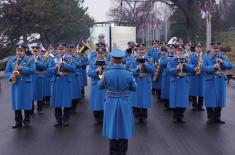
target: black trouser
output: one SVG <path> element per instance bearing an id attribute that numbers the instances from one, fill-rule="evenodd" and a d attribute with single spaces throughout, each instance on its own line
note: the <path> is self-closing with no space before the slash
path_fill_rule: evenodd
<path id="1" fill-rule="evenodd" d="M 221 114 L 222 108 L 220 107 L 212 108 L 208 107 L 206 108 L 207 110 L 208 119 L 219 120 L 221 116 Z"/>
<path id="2" fill-rule="evenodd" d="M 22 121 L 24 124 L 29 124 L 30 122 L 30 118 L 31 110 L 24 110 L 24 116 L 25 116 L 23 121 L 22 110 L 15 110 L 15 119 L 16 125 L 22 125 Z"/>
<path id="3" fill-rule="evenodd" d="M 136 119 L 142 119 L 140 120 L 147 119 L 147 112 L 148 112 L 147 108 L 138 108 L 134 107 L 133 109 L 134 115 Z"/>
<path id="4" fill-rule="evenodd" d="M 44 103 L 45 103 L 49 104 L 50 102 L 50 96 L 44 96 Z"/>
<path id="5" fill-rule="evenodd" d="M 163 99 L 164 104 L 165 108 L 169 108 L 169 99 Z"/>
<path id="6" fill-rule="evenodd" d="M 83 86 L 82 93 L 83 97 L 85 94 L 85 87 Z"/>
<path id="7" fill-rule="evenodd" d="M 199 97 L 195 96 L 190 97 L 192 98 L 192 106 L 195 108 L 202 108 L 203 106 L 203 97 L 199 96 L 197 96 Z"/>
<path id="8" fill-rule="evenodd" d="M 186 109 L 187 108 L 174 108 L 173 112 L 175 113 L 173 115 L 174 119 L 183 119 L 184 117 L 184 113 Z"/>
<path id="9" fill-rule="evenodd" d="M 43 108 L 43 101 L 36 101 L 37 103 L 37 110 L 38 112 L 42 112 Z M 35 108 L 34 101 L 32 101 L 32 114 L 34 112 Z"/>
<path id="10" fill-rule="evenodd" d="M 160 99 L 161 99 L 161 89 L 156 89 L 157 98 Z"/>
<path id="11" fill-rule="evenodd" d="M 70 113 L 70 109 L 72 108 L 64 108 L 63 111 L 61 107 L 57 107 L 59 108 L 55 108 L 55 117 L 57 122 L 59 123 L 63 122 L 61 121 L 68 122 L 69 121 Z"/>
<path id="12" fill-rule="evenodd" d="M 72 107 L 71 108 L 72 112 L 75 112 L 77 108 L 78 99 L 74 99 L 73 101 L 72 99 Z"/>
<path id="13" fill-rule="evenodd" d="M 110 154 L 113 155 L 125 155 L 128 149 L 128 140 L 124 139 L 114 140 L 115 139 L 110 139 Z"/>
<path id="14" fill-rule="evenodd" d="M 95 120 L 99 122 L 103 122 L 103 118 L 104 112 L 103 110 L 98 110 L 100 111 L 93 111 L 93 113 Z"/>

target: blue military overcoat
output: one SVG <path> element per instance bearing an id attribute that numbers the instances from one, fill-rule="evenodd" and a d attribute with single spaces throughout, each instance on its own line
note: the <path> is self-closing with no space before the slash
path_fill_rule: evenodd
<path id="1" fill-rule="evenodd" d="M 90 96 L 89 105 L 89 109 L 95 111 L 99 110 L 103 110 L 104 109 L 104 105 L 106 93 L 104 90 L 99 89 L 98 83 L 97 82 L 99 81 L 99 77 L 96 70 L 99 67 L 95 64 L 96 62 L 96 60 L 95 60 L 89 64 L 89 68 L 88 75 L 91 79 L 91 83 Z M 107 68 L 107 63 L 106 61 L 106 66 L 103 67 L 106 68 Z"/>
<path id="2" fill-rule="evenodd" d="M 104 112 L 103 135 L 104 136 L 110 139 L 128 139 L 132 137 L 134 132 L 133 116 L 132 107 L 132 106 L 129 99 L 130 91 L 135 91 L 136 89 L 136 84 L 131 72 L 125 69 L 123 65 L 121 64 L 112 64 L 109 70 L 106 71 L 103 77 L 102 83 L 100 80 L 99 82 L 99 86 L 104 89 L 105 88 L 107 92 L 107 96 L 105 104 Z"/>
<path id="3" fill-rule="evenodd" d="M 143 71 L 145 72 L 145 76 L 144 77 L 140 77 L 140 72 L 141 71 L 137 70 L 137 64 L 136 59 L 133 59 L 130 64 L 130 68 L 133 73 L 135 79 L 137 84 L 137 87 L 136 92 L 131 93 L 131 95 L 130 99 L 132 103 L 133 107 L 142 108 L 150 108 L 152 104 L 152 91 L 151 93 L 152 87 L 152 82 L 151 75 L 153 74 L 154 70 L 154 66 L 150 64 L 151 63 L 147 60 L 143 66 Z"/>
<path id="4" fill-rule="evenodd" d="M 172 59 L 172 57 L 168 57 L 168 59 L 165 55 L 161 61 L 162 67 L 161 66 L 162 71 L 161 90 L 161 99 L 169 99 L 169 95 L 170 79 L 170 74 L 168 72 L 167 68 L 167 64 L 170 59 Z"/>
<path id="5" fill-rule="evenodd" d="M 193 66 L 194 66 L 194 70 L 191 74 L 190 88 L 189 95 L 192 96 L 199 96 L 203 97 L 204 95 L 204 85 L 205 87 L 204 79 L 205 75 L 204 72 L 199 73 L 201 74 L 196 75 L 195 68 L 197 67 L 198 63 L 198 58 L 199 58 L 197 54 L 195 53 L 190 56 L 190 61 Z"/>
<path id="6" fill-rule="evenodd" d="M 16 79 L 16 83 L 12 85 L 12 90 L 11 88 L 12 94 L 12 109 L 15 110 L 31 110 L 32 108 L 33 93 L 32 84 L 32 74 L 34 74 L 36 69 L 34 60 L 31 58 L 25 55 L 19 62 L 20 70 L 19 68 L 20 74 L 20 76 Z M 10 81 L 12 78 L 12 74 L 14 70 L 15 66 L 16 57 L 11 57 L 8 61 L 5 72 L 9 79 Z"/>
<path id="7" fill-rule="evenodd" d="M 183 77 L 178 77 L 177 74 L 181 71 L 177 71 L 176 66 L 177 68 L 178 62 L 178 60 L 176 59 L 170 59 L 167 65 L 167 69 L 171 77 L 170 78 L 170 90 L 169 97 L 170 108 L 187 108 L 189 104 L 189 93 L 190 77 L 188 73 L 193 71 L 193 65 L 190 64 L 186 64 L 183 71 L 184 72 L 188 74 Z"/>
<path id="8" fill-rule="evenodd" d="M 43 84 L 45 80 L 44 81 L 45 74 L 46 73 L 44 73 L 47 68 L 47 64 L 45 63 L 44 62 L 42 55 L 37 57 L 33 59 L 37 59 L 38 62 L 36 64 L 36 74 L 33 74 L 32 78 L 33 80 L 33 100 L 38 101 L 43 101 L 43 100 L 44 92 L 43 94 L 44 88 L 44 84 Z"/>
<path id="9" fill-rule="evenodd" d="M 205 105 L 207 107 L 213 107 L 211 108 L 218 107 L 225 107 L 226 101 L 226 81 L 227 79 L 225 74 L 224 73 L 220 74 L 221 73 L 215 73 L 219 70 L 214 67 L 215 63 L 216 65 L 217 59 L 218 57 L 211 55 L 207 55 L 209 56 L 204 57 L 202 66 L 202 70 L 206 72 L 205 77 L 205 95 L 204 93 Z M 225 70 L 229 70 L 232 69 L 232 65 L 228 59 L 224 56 L 220 56 L 219 58 L 223 60 L 224 63 L 223 64 L 221 70 L 223 73 Z"/>
<path id="10" fill-rule="evenodd" d="M 52 84 L 52 88 L 51 101 L 50 103 L 52 108 L 63 107 L 67 107 L 65 108 L 71 107 L 72 95 L 72 79 L 71 74 L 76 72 L 76 67 L 74 61 L 71 62 L 65 57 L 64 61 L 66 62 L 63 66 L 63 71 L 67 73 L 68 74 L 61 75 L 57 75 L 57 70 L 55 67 L 55 61 L 50 61 L 48 69 L 48 72 L 53 75 L 52 79 L 51 80 Z"/>

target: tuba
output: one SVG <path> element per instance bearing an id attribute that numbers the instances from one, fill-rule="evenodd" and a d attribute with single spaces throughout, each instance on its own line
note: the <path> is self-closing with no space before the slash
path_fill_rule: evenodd
<path id="1" fill-rule="evenodd" d="M 177 38 L 178 37 L 172 37 L 167 44 L 176 44 Z"/>
<path id="2" fill-rule="evenodd" d="M 89 49 L 91 49 L 91 47 L 89 45 L 82 41 L 83 45 L 79 51 L 78 46 L 77 47 L 77 54 L 82 54 Z"/>

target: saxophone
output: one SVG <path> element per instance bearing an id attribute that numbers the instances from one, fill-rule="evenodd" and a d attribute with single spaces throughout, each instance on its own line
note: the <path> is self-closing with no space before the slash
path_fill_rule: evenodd
<path id="1" fill-rule="evenodd" d="M 201 74 L 202 60 L 202 52 L 199 54 L 197 66 L 196 75 L 197 75 Z"/>
<path id="2" fill-rule="evenodd" d="M 19 65 L 19 60 L 20 60 L 18 56 L 16 58 L 15 67 L 13 71 L 13 74 L 11 80 L 13 84 L 15 84 L 17 79 L 18 76 L 19 78 L 20 73 L 18 69 Z"/>
<path id="3" fill-rule="evenodd" d="M 153 80 L 153 81 L 157 81 L 159 78 L 160 73 L 161 69 L 160 62 L 161 64 L 161 57 L 158 61 L 156 69 L 154 73 Z"/>

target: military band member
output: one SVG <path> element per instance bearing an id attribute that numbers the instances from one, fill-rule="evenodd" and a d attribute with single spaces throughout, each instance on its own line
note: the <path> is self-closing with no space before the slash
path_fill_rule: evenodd
<path id="1" fill-rule="evenodd" d="M 207 123 L 209 124 L 216 123 L 221 124 L 225 124 L 225 122 L 221 120 L 221 112 L 223 107 L 224 109 L 226 102 L 226 83 L 227 79 L 225 73 L 226 70 L 228 70 L 232 69 L 232 65 L 225 55 L 220 54 L 220 47 L 219 47 L 221 43 L 215 42 L 211 43 L 211 45 L 212 50 L 209 55 L 205 56 L 204 60 L 203 58 L 202 70 L 206 72 L 205 79 L 205 95 L 204 93 L 206 110 L 207 110 L 208 119 Z"/>
<path id="2" fill-rule="evenodd" d="M 27 44 L 25 44 L 26 48 L 25 54 L 30 57 L 33 55 L 32 51 L 30 50 Z"/>
<path id="3" fill-rule="evenodd" d="M 169 97 L 170 79 L 170 75 L 167 69 L 167 63 L 172 59 L 174 59 L 175 51 L 175 45 L 172 44 L 168 44 L 170 45 L 166 45 L 168 46 L 168 50 L 167 59 L 162 62 L 164 65 L 163 74 L 162 72 L 162 77 L 161 94 L 161 99 L 165 101 L 165 106 L 166 110 L 169 110 Z M 166 66 L 165 64 L 166 62 Z"/>
<path id="4" fill-rule="evenodd" d="M 105 35 L 102 33 L 101 32 L 98 36 L 98 42 L 105 42 Z"/>
<path id="5" fill-rule="evenodd" d="M 148 56 L 153 58 L 158 59 L 160 58 L 160 52 L 161 54 L 160 49 L 161 49 L 160 45 L 160 41 L 158 40 L 154 40 L 153 43 L 153 47 L 148 49 L 147 54 Z"/>
<path id="6" fill-rule="evenodd" d="M 36 66 L 36 75 L 35 73 L 32 77 L 33 81 L 33 106 L 32 115 L 34 112 L 34 101 L 36 101 L 37 107 L 37 112 L 40 114 L 42 114 L 43 106 L 43 90 L 44 76 L 44 72 L 47 68 L 47 64 L 45 63 L 44 62 L 43 57 L 44 56 L 40 55 L 40 47 L 38 46 L 33 46 L 32 48 L 33 52 L 33 56 Z"/>
<path id="7" fill-rule="evenodd" d="M 81 83 L 83 83 L 82 88 L 82 97 L 86 96 L 85 95 L 85 88 L 87 85 L 87 67 L 89 64 L 88 56 L 86 52 L 80 54 L 81 64 L 82 74 L 82 78 L 83 82 Z"/>
<path id="8" fill-rule="evenodd" d="M 97 54 L 96 56 L 96 50 L 95 50 L 91 52 L 90 55 L 89 60 L 89 64 L 91 61 L 92 63 L 95 58 L 96 58 Z M 106 44 L 103 42 L 100 42 L 96 43 L 96 48 L 106 48 Z"/>
<path id="9" fill-rule="evenodd" d="M 176 46 L 178 44 L 184 44 L 184 39 L 182 38 L 177 38 L 176 43 L 175 41 Z"/>
<path id="10" fill-rule="evenodd" d="M 190 40 L 188 40 L 185 44 L 185 53 L 186 53 L 190 56 L 192 53 L 193 52 L 195 51 L 192 51 L 193 46 L 193 42 Z"/>
<path id="11" fill-rule="evenodd" d="M 76 110 L 79 99 L 81 99 L 82 95 L 81 96 L 82 86 L 82 82 L 80 70 L 78 70 L 76 69 L 76 72 L 70 74 L 70 75 L 72 79 L 72 107 L 71 109 L 73 113 L 76 113 Z M 74 50 L 76 46 L 75 44 L 69 44 L 65 47 L 67 47 L 67 51 L 66 56 L 67 58 L 70 63 L 74 62 L 76 66 L 76 68 L 80 65 L 80 64 L 79 60 L 78 62 L 76 56 L 74 54 Z"/>
<path id="12" fill-rule="evenodd" d="M 197 111 L 195 110 L 201 111 L 205 111 L 205 109 L 203 109 L 203 105 L 204 87 L 205 83 L 204 82 L 204 76 L 205 76 L 201 69 L 202 65 L 202 61 L 204 56 L 202 49 L 202 47 L 201 43 L 196 43 L 195 48 L 195 53 L 191 54 L 190 59 L 191 62 L 194 67 L 194 71 L 191 75 L 190 88 L 189 96 L 190 94 L 193 103 L 192 106 L 193 106 L 192 111 Z"/>
<path id="13" fill-rule="evenodd" d="M 167 65 L 167 69 L 171 76 L 170 81 L 170 108 L 173 108 L 174 113 L 173 118 L 174 116 L 175 123 L 184 123 L 183 119 L 184 115 L 184 113 L 189 104 L 189 99 L 188 101 L 189 95 L 189 89 L 190 79 L 189 72 L 193 72 L 193 66 L 189 63 L 186 61 L 186 57 L 184 55 L 184 50 L 183 52 L 184 47 L 182 44 L 178 44 L 177 46 L 176 44 L 176 58 L 169 61 Z"/>
<path id="14" fill-rule="evenodd" d="M 165 44 L 164 42 L 160 42 L 161 47 L 160 52 L 160 57 L 155 57 L 154 60 L 155 66 L 156 70 L 155 68 L 155 72 L 154 74 L 156 75 L 153 75 L 153 81 L 152 79 L 153 83 L 152 84 L 155 89 L 156 93 L 158 97 L 158 99 L 161 99 L 161 95 L 162 79 L 163 67 L 167 67 L 165 66 L 167 65 L 165 60 L 166 60 L 167 49 L 165 48 Z"/>
<path id="15" fill-rule="evenodd" d="M 35 62 L 30 58 L 25 53 L 27 46 L 23 44 L 20 44 L 16 46 L 16 56 L 9 59 L 9 60 L 6 67 L 5 73 L 8 77 L 9 79 L 12 83 L 12 108 L 15 112 L 15 125 L 11 128 L 21 128 L 23 123 L 25 127 L 30 127 L 30 115 L 32 108 L 32 102 L 33 98 L 32 89 L 32 75 L 35 74 Z M 24 111 L 24 118 L 23 120 L 22 111 Z"/>
<path id="16" fill-rule="evenodd" d="M 89 68 L 88 75 L 91 79 L 91 85 L 89 109 L 92 110 L 95 118 L 95 124 L 98 125 L 102 124 L 103 120 L 103 115 L 104 105 L 106 93 L 104 90 L 99 89 L 98 83 L 97 83 L 101 78 L 101 77 L 106 69 L 107 69 L 108 63 L 105 58 L 105 48 L 97 48 L 96 51 L 96 60 L 90 63 Z"/>
<path id="17" fill-rule="evenodd" d="M 151 94 L 152 86 L 152 81 L 151 77 L 154 71 L 154 67 L 149 60 L 149 58 L 146 53 L 145 46 L 145 44 L 140 44 L 139 48 L 138 49 L 138 55 L 135 59 L 134 58 L 130 64 L 130 68 L 133 73 L 133 74 L 138 85 L 137 86 L 136 92 L 131 93 L 131 99 L 133 106 L 134 114 L 136 119 L 136 123 L 146 123 L 147 117 L 147 112 L 148 108 L 151 108 L 152 104 L 152 92 Z"/>
<path id="18" fill-rule="evenodd" d="M 74 61 L 72 61 L 66 56 L 65 51 L 65 44 L 63 43 L 58 43 L 57 50 L 57 55 L 53 60 L 49 62 L 48 72 L 53 75 L 52 80 L 51 78 L 52 84 L 52 88 L 51 103 L 51 107 L 55 109 L 55 114 L 56 122 L 55 127 L 61 127 L 62 125 L 67 126 L 69 125 L 69 119 L 71 106 L 72 96 L 72 81 L 71 74 L 75 72 L 76 71 L 76 67 Z"/>
<path id="19" fill-rule="evenodd" d="M 159 58 L 160 60 L 161 50 L 160 41 L 158 40 L 154 40 L 153 43 L 153 47 L 151 48 L 149 48 L 148 52 L 147 50 L 147 55 L 151 58 L 152 58 L 153 63 L 154 62 L 158 62 Z M 154 95 L 158 93 L 159 95 L 159 91 L 157 91 L 157 85 L 156 81 L 152 81 L 152 94 Z"/>
<path id="20" fill-rule="evenodd" d="M 153 81 L 157 83 L 157 90 L 160 90 L 159 94 L 160 93 L 161 93 L 161 90 L 163 86 L 162 87 L 162 83 L 163 73 L 167 66 L 167 49 L 163 47 L 162 49 L 161 47 L 161 54 L 160 59 L 159 57 L 157 64 L 156 62 L 155 72 L 153 76 Z M 158 95 L 160 95 L 160 98 L 164 100 L 164 98 L 161 98 L 161 94 Z"/>
<path id="21" fill-rule="evenodd" d="M 128 64 L 132 59 L 134 55 L 135 46 L 136 46 L 135 42 L 131 41 L 129 42 L 128 43 L 128 49 L 126 51 L 124 60 L 124 64 Z"/>
<path id="22" fill-rule="evenodd" d="M 43 86 L 44 84 L 43 88 L 44 87 L 43 89 L 44 103 L 50 105 L 51 91 L 51 81 L 52 75 L 46 71 L 44 73 L 44 79 Z M 46 63 L 48 69 L 49 61 L 53 61 L 53 59 L 56 55 L 56 50 L 55 52 L 56 45 L 51 43 L 48 46 L 48 53 L 43 56 L 44 57 L 43 59 L 44 63 Z"/>
<path id="23" fill-rule="evenodd" d="M 107 99 L 105 103 L 104 113 L 103 136 L 107 137 L 110 141 L 110 155 L 125 155 L 127 151 L 128 147 L 128 141 L 133 135 L 134 130 L 133 119 L 132 106 L 129 99 L 130 91 L 136 91 L 136 84 L 132 74 L 130 71 L 126 70 L 123 64 L 123 59 L 125 55 L 125 52 L 119 50 L 115 50 L 111 52 L 112 59 L 112 63 L 109 69 L 105 72 L 103 76 L 102 81 L 99 81 L 99 84 L 102 89 L 106 89 L 107 93 Z"/>

